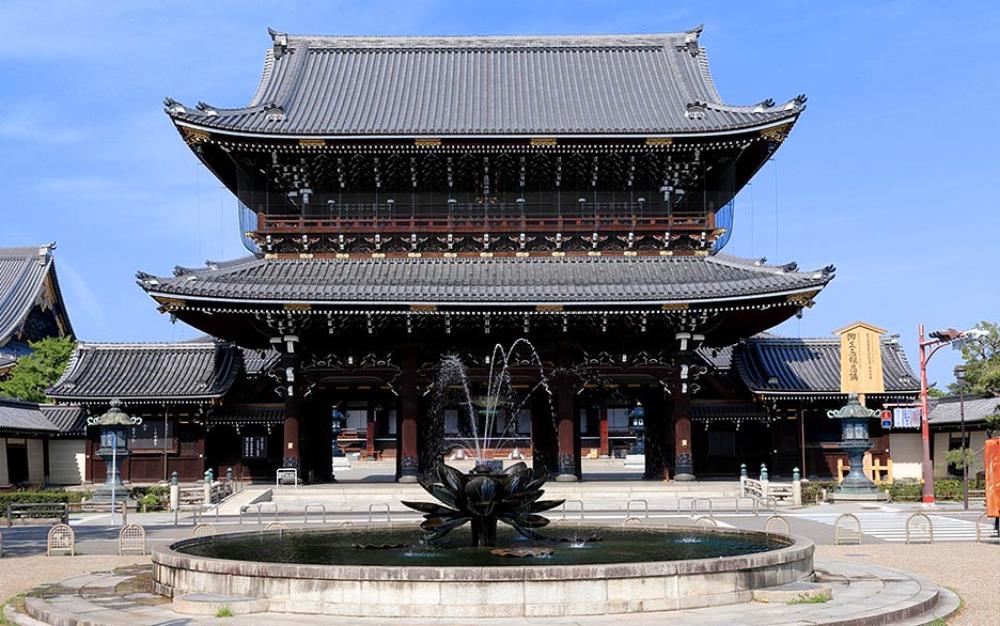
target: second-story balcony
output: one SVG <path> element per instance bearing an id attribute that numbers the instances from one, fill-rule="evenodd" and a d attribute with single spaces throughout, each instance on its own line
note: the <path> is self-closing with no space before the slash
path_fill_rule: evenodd
<path id="1" fill-rule="evenodd" d="M 469 248 L 461 242 L 477 242 L 471 245 L 489 251 L 491 243 L 507 241 L 515 249 L 562 249 L 563 242 L 578 249 L 597 249 L 608 244 L 628 249 L 634 246 L 665 249 L 678 248 L 709 250 L 731 227 L 723 212 L 688 211 L 642 202 L 577 202 L 569 205 L 533 204 L 524 202 L 405 204 L 389 201 L 380 203 L 331 203 L 296 214 L 253 212 L 244 206 L 243 230 L 262 251 L 342 251 L 352 246 L 351 242 L 366 241 L 373 246 L 372 251 L 382 251 L 382 243 L 399 242 L 395 249 L 411 251 L 434 249 L 442 242 L 445 250 Z"/>

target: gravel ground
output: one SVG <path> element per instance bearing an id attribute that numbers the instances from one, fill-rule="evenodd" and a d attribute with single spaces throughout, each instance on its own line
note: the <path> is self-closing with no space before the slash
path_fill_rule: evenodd
<path id="1" fill-rule="evenodd" d="M 927 578 L 958 593 L 964 602 L 963 609 L 947 623 L 956 626 L 983 626 L 1000 625 L 1000 546 L 968 543 L 938 544 L 928 545 L 873 544 L 857 546 L 816 546 L 816 558 L 848 562 L 859 561 L 910 572 Z"/>
<path id="2" fill-rule="evenodd" d="M 74 576 L 86 574 L 96 571 L 105 571 L 121 566 L 139 563 L 149 563 L 151 559 L 147 556 L 88 555 L 47 557 L 43 555 L 22 557 L 3 557 L 0 561 L 0 604 L 18 594 L 26 592 L 38 585 L 47 582 L 56 582 Z"/>

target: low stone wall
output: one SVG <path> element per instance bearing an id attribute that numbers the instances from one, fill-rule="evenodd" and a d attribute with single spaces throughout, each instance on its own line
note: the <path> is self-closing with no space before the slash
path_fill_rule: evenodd
<path id="1" fill-rule="evenodd" d="M 183 554 L 175 549 L 209 541 L 213 538 L 199 536 L 153 551 L 155 588 L 161 594 L 171 596 L 192 593 L 211 593 L 268 599 L 270 611 L 348 616 L 385 617 L 515 617 L 607 614 L 692 608 L 750 601 L 753 590 L 812 578 L 814 543 L 794 536 L 787 547 L 750 555 L 681 561 L 563 566 L 536 565 L 496 567 L 400 567 L 285 564 L 214 559 Z M 750 531 L 721 530 L 715 532 L 760 535 Z"/>

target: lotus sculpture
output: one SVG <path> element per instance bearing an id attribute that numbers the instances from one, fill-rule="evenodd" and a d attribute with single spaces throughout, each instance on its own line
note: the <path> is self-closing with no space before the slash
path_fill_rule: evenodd
<path id="1" fill-rule="evenodd" d="M 548 477 L 538 475 L 521 461 L 499 472 L 495 472 L 479 464 L 468 474 L 442 463 L 438 463 L 420 479 L 421 486 L 442 503 L 402 501 L 402 504 L 423 514 L 424 520 L 420 526 L 425 532 L 425 540 L 432 541 L 439 539 L 455 529 L 467 523 L 471 524 L 473 546 L 491 547 L 496 545 L 498 521 L 507 524 L 524 537 L 535 538 L 540 537 L 534 529 L 545 527 L 550 521 L 539 513 L 558 507 L 564 500 L 540 500 L 544 492 L 541 488 Z"/>

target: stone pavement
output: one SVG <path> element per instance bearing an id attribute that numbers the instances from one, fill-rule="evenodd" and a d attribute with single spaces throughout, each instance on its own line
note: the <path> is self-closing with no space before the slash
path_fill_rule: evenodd
<path id="1" fill-rule="evenodd" d="M 869 624 L 922 624 L 948 615 L 958 607 L 958 598 L 925 578 L 875 566 L 837 562 L 818 562 L 817 567 L 818 580 L 832 588 L 833 599 L 823 603 L 746 603 L 699 609 L 655 613 L 563 618 L 476 619 L 479 626 L 510 626 L 514 624 L 557 625 L 577 624 L 583 626 L 607 624 L 610 618 L 622 626 L 652 626 L 667 622 L 680 625 L 705 626 L 722 624 L 756 626 L 773 626 L 815 624 L 863 626 Z M 55 584 L 36 588 L 17 606 L 7 612 L 8 620 L 23 626 L 34 626 L 38 624 L 132 626 L 159 624 L 184 624 L 190 626 L 220 623 L 215 616 L 198 617 L 174 612 L 169 601 L 152 593 L 151 566 L 138 566 L 74 577 Z M 344 617 L 272 613 L 239 615 L 238 624 L 250 626 L 283 626 L 337 623 L 345 621 Z M 401 620 L 346 618 L 352 625 L 365 626 L 385 625 L 467 624 L 468 620 L 407 619 L 403 615 Z"/>

